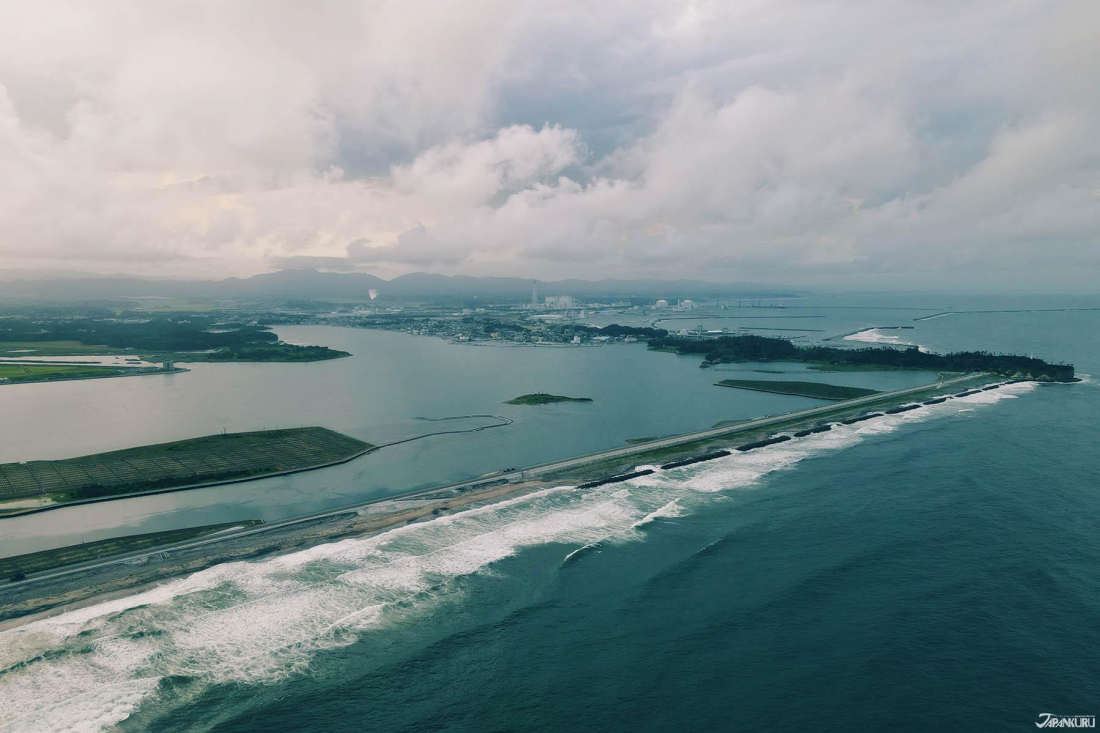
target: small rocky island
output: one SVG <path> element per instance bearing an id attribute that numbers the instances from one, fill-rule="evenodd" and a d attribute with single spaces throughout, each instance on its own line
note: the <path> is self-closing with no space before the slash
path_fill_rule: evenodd
<path id="1" fill-rule="evenodd" d="M 543 405 L 564 402 L 585 402 L 589 403 L 593 401 L 591 398 L 583 397 L 572 397 L 539 392 L 520 396 L 512 399 L 505 402 L 505 404 L 522 405 Z"/>

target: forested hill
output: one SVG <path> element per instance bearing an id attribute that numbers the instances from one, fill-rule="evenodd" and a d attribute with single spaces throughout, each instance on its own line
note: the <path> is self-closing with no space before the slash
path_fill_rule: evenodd
<path id="1" fill-rule="evenodd" d="M 1052 364 L 1037 358 L 976 351 L 955 352 L 943 355 L 924 352 L 915 347 L 901 349 L 889 347 L 845 348 L 818 346 L 799 346 L 786 339 L 749 335 L 726 336 L 710 339 L 665 335 L 647 339 L 651 348 L 669 350 L 682 354 L 701 354 L 704 358 L 701 367 L 720 363 L 785 361 L 808 362 L 840 366 L 865 367 L 913 368 L 934 371 L 965 372 L 985 371 L 1009 377 L 1028 378 L 1046 381 L 1070 381 L 1074 379 L 1073 365 Z"/>

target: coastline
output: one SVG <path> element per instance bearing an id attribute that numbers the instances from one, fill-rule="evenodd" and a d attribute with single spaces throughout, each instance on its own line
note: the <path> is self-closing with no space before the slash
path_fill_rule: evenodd
<path id="1" fill-rule="evenodd" d="M 404 525 L 557 486 L 626 481 L 636 466 L 717 457 L 716 446 L 749 450 L 775 441 L 775 433 L 819 429 L 826 423 L 912 403 L 914 399 L 938 400 L 946 396 L 1010 383 L 993 375 L 968 375 L 960 378 L 755 420 L 531 467 L 504 474 L 490 474 L 468 481 L 263 525 L 237 532 L 157 548 L 90 564 L 73 566 L 0 586 L 0 631 L 46 616 L 105 601 L 225 562 L 254 560 L 352 536 L 366 536 Z M 731 438 L 741 445 L 731 447 Z"/>
<path id="2" fill-rule="evenodd" d="M 489 473 L 475 479 L 242 529 L 238 532 L 221 534 L 46 572 L 0 585 L 0 630 L 156 587 L 160 584 L 225 562 L 254 560 L 279 555 L 349 537 L 370 536 L 394 528 L 560 486 L 599 485 L 629 480 L 640 465 L 663 470 L 729 455 L 718 447 L 743 451 L 829 429 L 831 425 L 854 423 L 880 415 L 892 407 L 903 413 L 922 404 L 938 404 L 951 397 L 974 394 L 1014 383 L 990 374 L 970 374 L 960 378 L 808 409 L 651 441 L 503 473 Z"/>
<path id="3" fill-rule="evenodd" d="M 374 505 L 379 512 L 362 514 L 354 509 L 335 510 L 328 516 L 304 521 L 299 519 L 262 525 L 220 537 L 211 537 L 157 548 L 128 556 L 120 556 L 90 567 L 74 566 L 63 572 L 77 576 L 54 581 L 48 573 L 44 581 L 32 577 L 30 582 L 41 586 L 42 593 L 19 593 L 20 587 L 1 588 L 0 632 L 38 620 L 152 589 L 165 582 L 227 562 L 255 560 L 349 537 L 368 537 L 401 526 L 431 519 L 458 510 L 469 509 L 555 486 L 554 482 L 528 482 L 521 484 L 500 484 L 483 490 L 441 499 L 411 497 L 379 500 Z M 207 552 L 210 545 L 218 546 L 215 552 Z M 19 615 L 10 615 L 12 610 L 22 611 Z"/>

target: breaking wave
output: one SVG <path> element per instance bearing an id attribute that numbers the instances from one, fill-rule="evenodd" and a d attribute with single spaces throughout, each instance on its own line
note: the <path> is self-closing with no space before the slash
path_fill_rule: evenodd
<path id="1" fill-rule="evenodd" d="M 530 547 L 559 544 L 574 548 L 568 558 L 602 546 L 645 540 L 643 528 L 703 510 L 719 493 L 750 489 L 771 473 L 793 468 L 802 460 L 852 446 L 871 436 L 892 432 L 904 425 L 1012 398 L 1035 387 L 1024 383 L 850 425 L 759 449 L 586 491 L 567 486 L 547 489 L 490 505 L 398 528 L 372 537 L 347 539 L 260 561 L 225 563 L 140 593 L 35 621 L 0 633 L 0 731 L 108 730 L 144 705 L 163 697 L 166 680 L 186 680 L 198 688 L 225 683 L 271 682 L 304 672 L 318 652 L 354 643 L 362 633 L 462 598 L 462 578 L 491 571 L 493 565 Z"/>
<path id="2" fill-rule="evenodd" d="M 920 351 L 925 353 L 929 353 L 928 349 L 915 343 L 903 340 L 900 336 L 892 334 L 887 334 L 877 328 L 871 328 L 844 336 L 842 340 L 902 346 L 917 346 Z"/>
<path id="3" fill-rule="evenodd" d="M 674 499 L 656 510 L 650 513 L 632 525 L 635 529 L 646 525 L 663 518 L 675 518 L 683 515 L 683 511 L 679 504 L 679 499 Z"/>

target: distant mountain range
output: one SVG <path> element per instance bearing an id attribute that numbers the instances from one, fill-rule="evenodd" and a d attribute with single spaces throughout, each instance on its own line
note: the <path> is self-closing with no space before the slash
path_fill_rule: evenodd
<path id="1" fill-rule="evenodd" d="M 388 281 L 367 273 L 335 273 L 294 269 L 241 278 L 208 281 L 151 279 L 125 275 L 101 275 L 67 272 L 52 276 L 43 271 L 0 271 L 0 300 L 33 299 L 55 301 L 109 301 L 144 297 L 181 298 L 204 300 L 284 301 L 288 299 L 323 301 L 365 301 L 371 299 L 372 290 L 380 300 L 476 300 L 487 302 L 529 301 L 532 290 L 532 280 L 523 278 L 454 276 L 420 273 L 403 275 Z M 607 279 L 595 281 L 579 280 L 537 281 L 539 299 L 549 295 L 572 295 L 586 299 L 605 298 L 652 298 L 775 297 L 797 294 L 792 290 L 776 286 L 748 283 L 721 284 L 694 280 L 626 280 Z"/>

